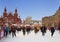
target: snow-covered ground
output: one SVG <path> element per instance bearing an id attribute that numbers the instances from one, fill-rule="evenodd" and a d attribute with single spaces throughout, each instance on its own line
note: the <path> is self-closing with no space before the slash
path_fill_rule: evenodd
<path id="1" fill-rule="evenodd" d="M 28 36 L 27 34 L 24 36 L 23 37 L 22 31 L 16 34 L 18 35 L 15 37 L 10 36 L 12 35 L 8 35 L 8 37 L 4 37 L 4 38 L 0 40 L 0 42 L 60 42 L 60 35 L 58 31 L 54 31 L 56 32 L 54 34 L 52 38 L 51 35 L 50 31 L 47 30 L 47 32 L 45 36 L 42 36 L 41 32 L 39 31 L 36 35 L 33 30 Z"/>

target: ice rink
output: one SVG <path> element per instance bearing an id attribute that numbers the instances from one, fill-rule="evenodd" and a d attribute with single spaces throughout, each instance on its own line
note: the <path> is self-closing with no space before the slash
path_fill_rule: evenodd
<path id="1" fill-rule="evenodd" d="M 52 38 L 51 35 L 51 34 L 49 30 L 47 30 L 47 34 L 46 32 L 45 36 L 42 36 L 41 32 L 40 31 L 36 34 L 35 35 L 34 31 L 30 31 L 32 32 L 28 35 L 27 34 L 24 36 L 23 37 L 22 31 L 18 33 L 19 32 L 15 33 L 18 35 L 16 37 L 12 37 L 12 35 L 8 35 L 8 36 L 3 38 L 3 39 L 0 40 L 0 42 L 60 42 L 60 36 L 59 31 L 55 31 L 54 35 L 53 36 Z"/>

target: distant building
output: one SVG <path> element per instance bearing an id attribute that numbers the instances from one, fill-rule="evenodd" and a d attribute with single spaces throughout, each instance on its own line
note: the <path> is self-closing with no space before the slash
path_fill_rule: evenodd
<path id="1" fill-rule="evenodd" d="M 42 25 L 42 21 L 40 20 L 32 20 L 32 17 L 28 16 L 24 21 L 25 24 L 32 24 L 37 23 L 41 25 Z"/>
<path id="2" fill-rule="evenodd" d="M 23 23 L 28 24 L 30 24 L 31 20 L 32 22 L 32 17 L 28 16 L 24 21 Z"/>
<path id="3" fill-rule="evenodd" d="M 38 23 L 41 27 L 42 25 L 42 21 L 40 20 L 32 20 L 31 23 Z"/>
<path id="4" fill-rule="evenodd" d="M 16 8 L 14 14 L 11 13 L 13 12 L 7 13 L 7 10 L 5 6 L 3 14 L 0 18 L 0 24 L 1 26 L 6 24 L 6 23 L 10 24 L 21 23 L 22 22 L 20 17 L 18 17 L 18 13 Z"/>
<path id="5" fill-rule="evenodd" d="M 42 20 L 42 25 L 45 26 L 50 26 L 59 27 L 60 25 L 60 6 L 59 8 L 54 15 L 46 17 L 43 17 Z"/>

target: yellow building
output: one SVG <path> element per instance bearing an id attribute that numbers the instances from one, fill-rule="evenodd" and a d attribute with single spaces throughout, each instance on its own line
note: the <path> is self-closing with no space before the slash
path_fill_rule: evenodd
<path id="1" fill-rule="evenodd" d="M 59 8 L 54 15 L 46 17 L 43 17 L 42 20 L 42 25 L 45 26 L 56 26 L 56 27 L 60 26 L 60 6 Z"/>

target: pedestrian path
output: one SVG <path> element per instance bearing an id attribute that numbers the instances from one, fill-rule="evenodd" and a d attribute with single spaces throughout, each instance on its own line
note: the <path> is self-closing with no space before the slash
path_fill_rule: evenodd
<path id="1" fill-rule="evenodd" d="M 39 31 L 36 35 L 33 30 L 28 36 L 27 34 L 24 36 L 23 37 L 22 31 L 18 33 L 15 33 L 18 35 L 15 37 L 10 36 L 12 35 L 8 35 L 8 36 L 3 38 L 3 39 L 0 40 L 0 42 L 60 42 L 60 35 L 58 31 L 54 31 L 56 32 L 54 34 L 52 38 L 49 31 L 48 30 L 45 36 L 42 36 L 41 32 Z"/>

